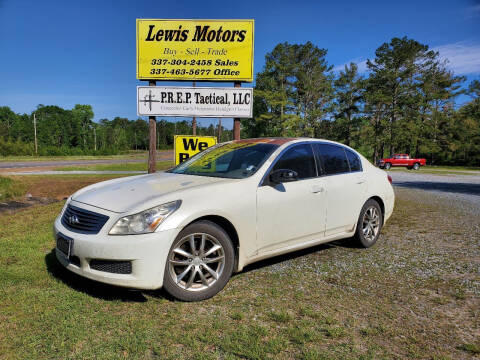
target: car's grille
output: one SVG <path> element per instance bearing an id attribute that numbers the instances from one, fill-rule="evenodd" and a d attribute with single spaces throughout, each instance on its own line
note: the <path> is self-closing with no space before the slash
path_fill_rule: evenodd
<path id="1" fill-rule="evenodd" d="M 90 261 L 90 268 L 95 270 L 112 273 L 121 274 L 132 274 L 132 265 L 131 261 L 118 261 L 104 260 L 94 259 Z"/>
<path id="2" fill-rule="evenodd" d="M 97 234 L 105 224 L 108 221 L 109 217 L 105 215 L 100 214 L 83 209 L 70 205 L 68 205 L 62 217 L 62 224 L 67 228 L 72 231 L 87 234 Z"/>

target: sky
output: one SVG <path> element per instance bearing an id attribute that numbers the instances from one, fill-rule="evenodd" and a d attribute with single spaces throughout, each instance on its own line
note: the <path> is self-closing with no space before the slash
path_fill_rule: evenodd
<path id="1" fill-rule="evenodd" d="M 366 71 L 365 60 L 374 58 L 375 49 L 392 38 L 408 36 L 440 52 L 440 56 L 449 60 L 449 66 L 458 75 L 467 76 L 467 84 L 474 79 L 480 79 L 480 1 L 459 0 L 347 1 L 280 0 L 274 1 L 251 0 L 233 1 L 166 1 L 158 0 L 106 1 L 0 0 L 0 106 L 8 106 L 17 113 L 31 113 L 39 104 L 57 105 L 70 110 L 76 104 L 92 104 L 96 121 L 103 118 L 112 119 L 117 116 L 136 119 L 136 86 L 146 84 L 136 79 L 135 53 L 135 22 L 136 18 L 187 19 L 255 19 L 254 58 L 254 73 L 263 70 L 265 54 L 273 49 L 279 42 L 302 43 L 310 41 L 319 47 L 327 49 L 327 61 L 338 71 L 352 61 L 358 63 L 360 71 Z M 201 119 L 201 125 L 207 125 L 213 120 Z M 175 83 L 157 82 L 158 85 L 175 85 Z M 231 82 L 220 86 L 234 86 Z M 468 101 L 463 96 L 459 102 Z"/>

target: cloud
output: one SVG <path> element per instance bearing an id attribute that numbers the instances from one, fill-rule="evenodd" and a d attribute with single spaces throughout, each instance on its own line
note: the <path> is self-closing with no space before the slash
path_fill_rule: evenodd
<path id="1" fill-rule="evenodd" d="M 336 72 L 344 71 L 346 65 L 348 65 L 349 66 L 352 62 L 356 64 L 358 67 L 358 73 L 362 74 L 363 73 L 367 72 L 367 67 L 366 62 L 368 61 L 363 58 L 356 58 L 351 60 L 346 63 L 336 66 L 333 69 L 333 71 Z"/>
<path id="2" fill-rule="evenodd" d="M 438 46 L 433 48 L 434 51 L 438 51 L 441 59 L 447 60 L 447 68 L 451 70 L 457 75 L 478 74 L 480 73 L 480 44 L 469 44 L 465 42 L 459 42 Z"/>

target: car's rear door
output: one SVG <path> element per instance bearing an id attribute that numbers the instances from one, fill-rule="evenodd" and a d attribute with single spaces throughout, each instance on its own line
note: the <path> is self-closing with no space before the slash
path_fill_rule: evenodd
<path id="1" fill-rule="evenodd" d="M 352 231 L 357 221 L 364 200 L 367 187 L 365 175 L 363 171 L 359 157 L 352 151 L 342 146 L 328 143 L 314 143 L 314 149 L 319 159 L 325 174 L 324 178 L 326 191 L 326 211 L 327 215 L 326 224 L 326 236 Z"/>
<path id="2" fill-rule="evenodd" d="M 268 170 L 264 181 L 257 190 L 257 240 L 259 252 L 266 252 L 290 246 L 313 239 L 324 237 L 326 209 L 324 179 L 319 177 L 316 168 L 316 160 L 310 142 L 292 145 L 279 155 L 273 166 Z M 270 184 L 268 179 L 269 173 L 278 169 L 289 169 L 298 173 L 298 180 L 279 184 Z"/>

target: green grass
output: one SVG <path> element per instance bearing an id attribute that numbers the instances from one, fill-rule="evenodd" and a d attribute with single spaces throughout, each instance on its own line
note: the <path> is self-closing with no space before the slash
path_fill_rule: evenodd
<path id="1" fill-rule="evenodd" d="M 25 186 L 20 182 L 8 177 L 4 177 L 0 176 L 0 201 L 4 201 L 19 196 L 23 195 L 25 190 Z"/>
<path id="2" fill-rule="evenodd" d="M 480 354 L 480 345 L 474 344 L 462 344 L 459 348 L 469 353 L 477 355 Z"/>
<path id="3" fill-rule="evenodd" d="M 412 173 L 423 173 L 439 175 L 472 175 L 476 176 L 480 175 L 480 167 L 459 167 L 449 166 L 451 167 L 443 166 L 424 166 L 417 171 L 413 170 L 409 170 L 404 167 L 394 167 L 386 171 L 400 171 Z"/>
<path id="4" fill-rule="evenodd" d="M 67 166 L 55 168 L 54 170 L 61 171 L 147 171 L 148 165 L 146 161 L 139 163 L 134 163 L 130 162 L 111 164 L 96 164 L 76 166 Z M 164 170 L 170 168 L 174 165 L 172 161 L 162 161 L 156 163 L 156 170 Z"/>
<path id="5" fill-rule="evenodd" d="M 460 171 L 463 170 L 467 170 L 471 171 L 472 170 L 476 171 L 480 171 L 480 167 L 476 166 L 442 166 L 432 165 L 428 165 L 428 169 L 429 168 L 436 170 L 456 170 Z"/>
<path id="6" fill-rule="evenodd" d="M 478 260 L 478 243 L 470 235 L 476 218 L 460 214 L 452 207 L 440 206 L 421 193 L 398 189 L 395 213 L 385 228 L 378 244 L 368 250 L 351 247 L 348 242 L 337 242 L 277 258 L 251 266 L 233 277 L 222 292 L 208 300 L 196 303 L 184 303 L 171 300 L 161 291 L 133 291 L 89 281 L 65 270 L 56 260 L 53 250 L 55 245 L 51 231 L 52 223 L 63 206 L 63 202 L 33 207 L 10 214 L 0 214 L 0 359 L 319 359 L 388 359 L 392 358 L 467 359 L 478 355 L 479 294 L 474 292 Z M 444 229 L 452 229 L 456 234 L 442 236 Z M 429 232 L 416 234 L 416 229 L 425 229 Z M 439 296 L 445 299 L 440 302 L 433 300 Z"/>
<path id="7" fill-rule="evenodd" d="M 114 155 L 95 155 L 97 156 L 90 155 L 86 155 L 56 156 L 0 156 L 0 162 L 20 161 L 24 162 L 31 161 L 43 161 L 66 160 L 89 160 L 112 159 L 121 159 L 144 158 L 148 158 L 148 152 L 142 151 L 132 151 L 124 154 Z"/>

